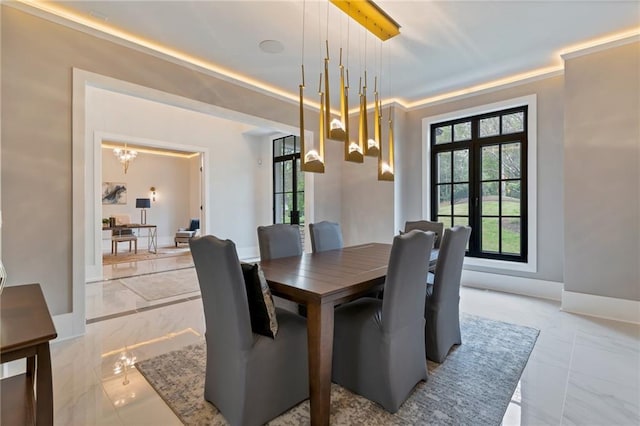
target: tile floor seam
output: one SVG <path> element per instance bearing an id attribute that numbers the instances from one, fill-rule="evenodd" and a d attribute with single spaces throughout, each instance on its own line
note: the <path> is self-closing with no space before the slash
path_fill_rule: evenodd
<path id="1" fill-rule="evenodd" d="M 576 334 L 574 330 L 573 335 L 571 353 L 569 360 L 569 365 L 567 371 L 567 376 L 565 382 L 563 397 L 562 408 L 560 416 L 560 425 L 564 425 L 564 415 L 569 387 L 569 381 L 571 373 L 571 369 L 573 362 L 575 350 L 576 342 Z"/>

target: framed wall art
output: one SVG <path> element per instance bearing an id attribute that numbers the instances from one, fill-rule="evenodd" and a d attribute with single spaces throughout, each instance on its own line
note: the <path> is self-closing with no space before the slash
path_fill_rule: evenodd
<path id="1" fill-rule="evenodd" d="M 102 204 L 104 205 L 115 204 L 122 205 L 127 203 L 127 189 L 125 183 L 107 182 L 103 182 L 102 187 Z"/>

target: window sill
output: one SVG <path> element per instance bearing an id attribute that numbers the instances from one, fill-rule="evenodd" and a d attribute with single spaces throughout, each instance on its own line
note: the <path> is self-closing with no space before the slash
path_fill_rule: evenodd
<path id="1" fill-rule="evenodd" d="M 505 271 L 530 272 L 534 273 L 537 272 L 537 265 L 530 258 L 529 262 L 517 262 L 501 260 L 479 258 L 465 257 L 464 262 L 464 266 L 474 266 L 486 268 L 490 268 L 494 270 Z"/>

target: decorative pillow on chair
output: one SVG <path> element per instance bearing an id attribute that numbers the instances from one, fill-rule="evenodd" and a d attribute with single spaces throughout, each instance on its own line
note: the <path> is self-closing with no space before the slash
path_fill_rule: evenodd
<path id="1" fill-rule="evenodd" d="M 273 298 L 263 273 L 259 265 L 255 264 L 241 263 L 246 289 L 250 315 L 252 330 L 255 333 L 270 337 L 275 338 L 278 330 L 278 326 Z"/>

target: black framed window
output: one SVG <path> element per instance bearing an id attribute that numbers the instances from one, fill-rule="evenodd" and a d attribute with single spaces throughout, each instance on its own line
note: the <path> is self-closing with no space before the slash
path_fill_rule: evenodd
<path id="1" fill-rule="evenodd" d="M 278 138 L 273 140 L 273 224 L 280 223 L 297 224 L 303 227 L 305 222 L 304 209 L 304 178 L 303 174 L 300 170 L 300 150 L 299 137 L 291 135 L 286 137 Z"/>
<path id="2" fill-rule="evenodd" d="M 456 225 L 468 225 L 472 227 L 472 233 L 467 252 L 467 256 L 526 262 L 527 256 L 527 106 L 514 108 L 438 123 L 431 125 L 431 220 L 442 222 L 448 227 Z"/>

